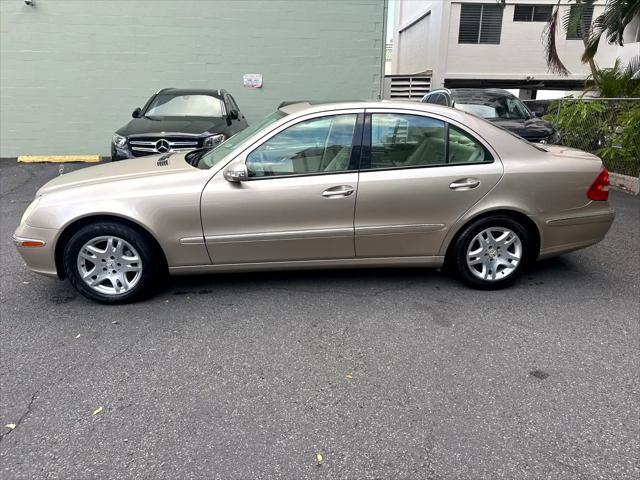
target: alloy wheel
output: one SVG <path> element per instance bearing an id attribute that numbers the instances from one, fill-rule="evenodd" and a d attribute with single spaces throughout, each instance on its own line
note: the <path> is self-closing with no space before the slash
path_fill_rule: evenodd
<path id="1" fill-rule="evenodd" d="M 518 235 L 508 228 L 500 227 L 490 227 L 479 232 L 471 241 L 467 250 L 466 258 L 468 268 L 475 277 L 485 281 L 495 281 L 505 279 L 515 272 L 518 266 L 522 261 L 523 250 L 522 243 Z"/>
<path id="2" fill-rule="evenodd" d="M 143 268 L 140 255 L 130 243 L 116 236 L 98 236 L 85 243 L 79 251 L 77 258 L 77 266 L 81 279 L 92 289 L 104 295 L 121 295 L 133 289 L 139 282 L 142 276 Z"/>

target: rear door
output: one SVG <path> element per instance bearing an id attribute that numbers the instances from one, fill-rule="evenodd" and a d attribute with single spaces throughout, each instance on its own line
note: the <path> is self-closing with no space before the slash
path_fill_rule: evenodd
<path id="1" fill-rule="evenodd" d="M 478 136 L 461 125 L 450 124 L 445 118 L 400 110 L 376 109 L 367 111 L 365 125 L 363 155 L 361 166 L 355 217 L 355 244 L 357 257 L 396 257 L 437 255 L 447 231 L 459 217 L 493 188 L 502 175 L 503 167 L 496 155 Z"/>

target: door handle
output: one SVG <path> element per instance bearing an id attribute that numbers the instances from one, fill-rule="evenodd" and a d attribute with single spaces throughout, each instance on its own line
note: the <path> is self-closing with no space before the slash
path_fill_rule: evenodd
<path id="1" fill-rule="evenodd" d="M 480 185 L 480 181 L 475 178 L 462 178 L 464 179 L 459 179 L 450 184 L 449 188 L 453 190 L 469 190 L 477 187 Z"/>
<path id="2" fill-rule="evenodd" d="M 321 195 L 326 198 L 339 197 L 337 196 L 345 197 L 351 195 L 354 191 L 353 187 L 346 185 L 341 185 L 343 186 L 338 186 L 330 188 L 326 190 Z"/>

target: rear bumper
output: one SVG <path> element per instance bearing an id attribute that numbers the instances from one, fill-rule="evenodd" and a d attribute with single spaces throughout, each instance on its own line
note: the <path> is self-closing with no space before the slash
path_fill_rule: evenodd
<path id="1" fill-rule="evenodd" d="M 20 225 L 16 230 L 13 236 L 14 242 L 18 251 L 24 260 L 28 268 L 36 273 L 51 277 L 58 278 L 54 254 L 55 250 L 55 241 L 57 237 L 58 229 L 35 228 L 27 225 Z M 44 246 L 34 247 L 24 247 L 20 244 L 25 240 L 35 240 L 44 242 Z"/>
<path id="2" fill-rule="evenodd" d="M 539 257 L 541 259 L 587 247 L 602 241 L 610 228 L 615 218 L 615 213 L 606 203 L 602 206 L 594 202 L 577 213 L 536 220 L 542 227 L 542 242 Z"/>

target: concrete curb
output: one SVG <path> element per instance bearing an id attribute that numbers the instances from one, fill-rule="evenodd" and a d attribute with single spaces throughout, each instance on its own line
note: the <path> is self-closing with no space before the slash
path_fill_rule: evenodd
<path id="1" fill-rule="evenodd" d="M 24 156 L 18 156 L 16 161 L 24 163 L 67 163 L 74 162 L 93 163 L 97 163 L 101 161 L 101 155 L 26 155 Z"/>
<path id="2" fill-rule="evenodd" d="M 640 178 L 621 174 L 613 172 L 609 172 L 610 184 L 614 187 L 631 194 L 638 195 L 640 192 Z"/>

